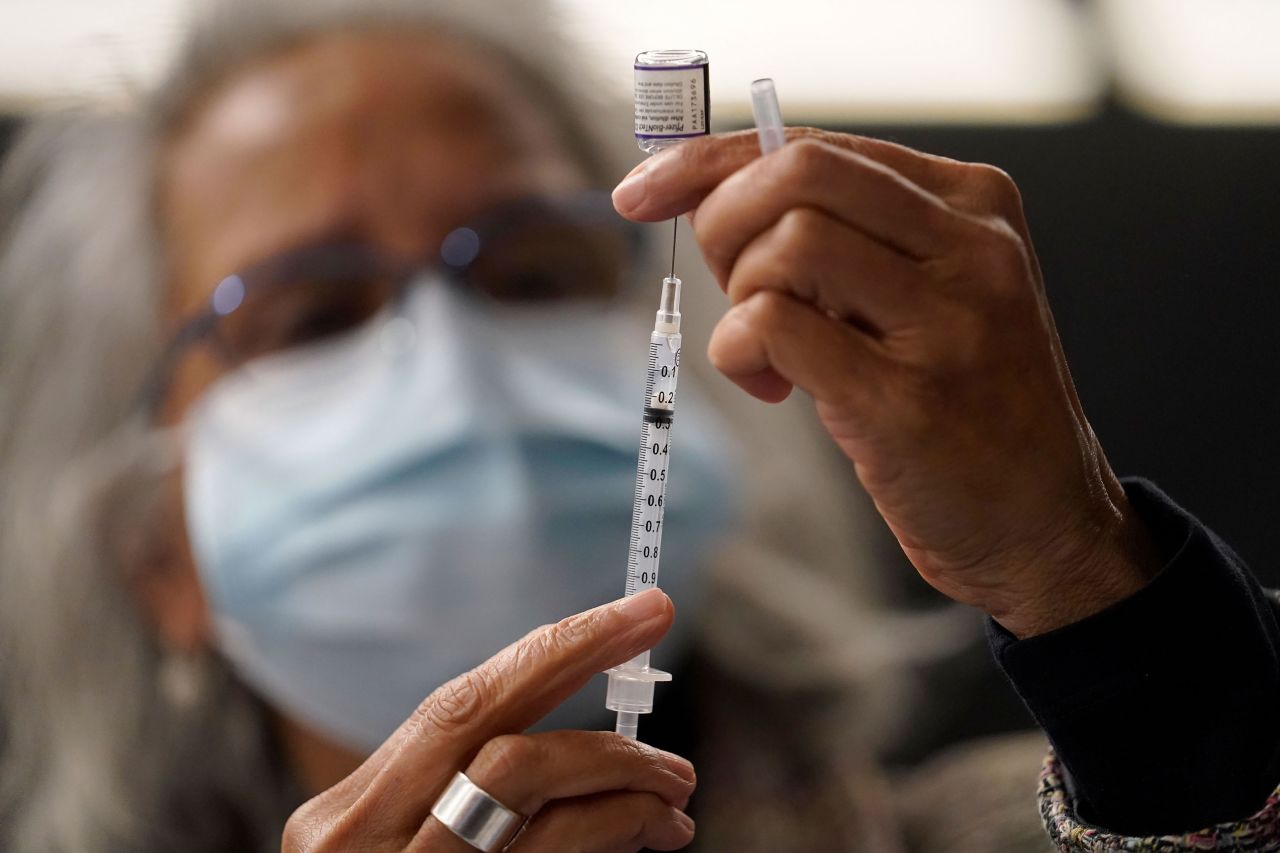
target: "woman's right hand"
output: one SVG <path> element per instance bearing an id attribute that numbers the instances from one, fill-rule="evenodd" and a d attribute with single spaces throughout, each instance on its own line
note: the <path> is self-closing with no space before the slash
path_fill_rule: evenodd
<path id="1" fill-rule="evenodd" d="M 691 842 L 694 823 L 682 812 L 695 786 L 695 772 L 688 761 L 609 732 L 569 731 L 523 734 L 524 730 L 582 687 L 591 676 L 649 649 L 665 634 L 673 619 L 672 603 L 662 591 L 653 590 L 573 616 L 555 624 L 537 629 L 470 672 L 450 681 L 428 696 L 411 717 L 351 776 L 301 806 L 286 824 L 281 850 L 291 853 L 347 850 L 475 853 L 473 849 L 430 814 L 434 802 L 459 770 L 505 806 L 529 818 L 527 826 L 507 849 L 515 853 L 598 851 L 677 850 Z"/>
<path id="2" fill-rule="evenodd" d="M 855 467 L 854 471 L 921 577 L 950 598 L 983 610 L 1018 637 L 1035 636 L 1084 619 L 1138 592 L 1162 564 L 1082 411 L 1060 343 L 1017 189 L 1010 176 L 985 164 L 957 162 L 874 139 L 794 127 L 784 148 L 763 157 L 751 131 L 687 141 L 643 162 L 614 192 L 615 207 L 630 220 L 655 223 L 690 211 L 694 235 L 731 305 L 712 335 L 707 354 L 719 370 L 762 401 L 778 402 L 796 386 L 812 394 L 821 423 Z"/>

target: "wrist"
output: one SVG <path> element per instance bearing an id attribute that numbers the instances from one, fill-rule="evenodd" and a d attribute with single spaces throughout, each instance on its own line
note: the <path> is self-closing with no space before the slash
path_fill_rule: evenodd
<path id="1" fill-rule="evenodd" d="M 1020 640 L 1081 621 L 1137 593 L 1160 571 L 1159 559 L 1151 537 L 1117 482 L 1113 486 L 1106 506 L 1094 522 L 1079 525 L 1033 556 L 1017 575 L 1024 580 L 1017 588 L 1008 590 L 985 611 Z"/>

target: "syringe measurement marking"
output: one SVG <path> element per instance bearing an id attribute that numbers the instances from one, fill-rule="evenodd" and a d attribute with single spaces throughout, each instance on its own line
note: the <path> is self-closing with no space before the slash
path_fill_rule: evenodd
<path id="1" fill-rule="evenodd" d="M 670 444 L 670 427 L 673 419 L 675 391 L 680 351 L 665 336 L 651 340 L 645 389 L 644 426 L 633 499 L 633 523 L 625 594 L 629 595 L 656 585 L 657 579 Z"/>

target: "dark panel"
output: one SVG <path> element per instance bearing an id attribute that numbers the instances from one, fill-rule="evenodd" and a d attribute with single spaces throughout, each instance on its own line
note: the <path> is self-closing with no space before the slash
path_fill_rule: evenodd
<path id="1" fill-rule="evenodd" d="M 19 124 L 18 119 L 0 114 L 0 159 L 2 159 L 10 144 Z"/>

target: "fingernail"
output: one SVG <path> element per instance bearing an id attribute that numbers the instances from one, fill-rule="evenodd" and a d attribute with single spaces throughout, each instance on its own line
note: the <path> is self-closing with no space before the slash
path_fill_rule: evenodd
<path id="1" fill-rule="evenodd" d="M 612 200 L 615 207 L 619 212 L 634 210 L 642 203 L 647 193 L 648 162 L 646 161 L 634 170 L 616 186 L 612 194 Z"/>
<path id="2" fill-rule="evenodd" d="M 695 829 L 695 821 L 683 812 L 677 809 L 673 809 L 673 816 L 676 822 L 680 824 L 687 830 L 692 833 Z"/>
<path id="3" fill-rule="evenodd" d="M 653 588 L 620 600 L 615 606 L 618 612 L 629 619 L 638 623 L 647 621 L 663 613 L 666 608 L 666 595 L 659 589 Z"/>

